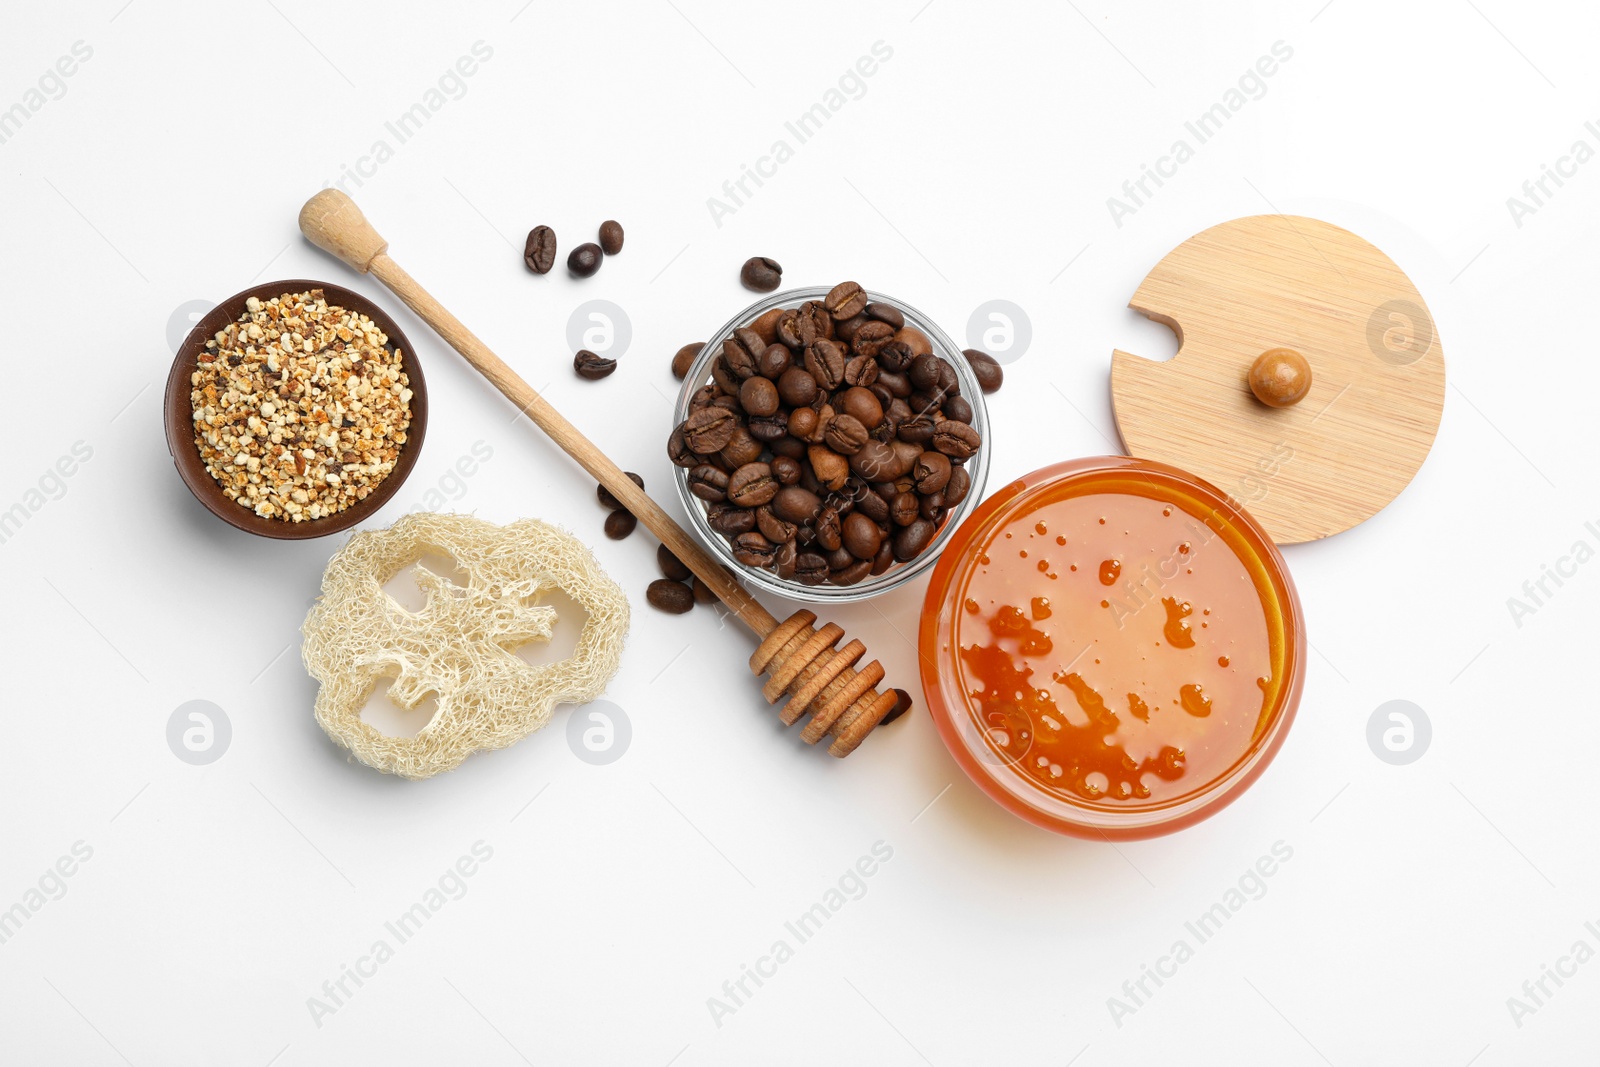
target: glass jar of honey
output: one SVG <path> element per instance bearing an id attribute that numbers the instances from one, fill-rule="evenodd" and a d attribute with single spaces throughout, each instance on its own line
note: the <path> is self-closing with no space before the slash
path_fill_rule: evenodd
<path id="1" fill-rule="evenodd" d="M 1061 833 L 1099 839 L 1145 838 L 1190 826 L 1225 806 L 1260 775 L 1281 745 L 1295 714 L 1303 683 L 1305 638 L 1301 606 L 1281 555 L 1258 523 L 1217 488 L 1174 467 L 1126 457 L 1099 457 L 1058 463 L 1013 481 L 965 519 L 938 560 L 924 605 L 919 634 L 921 674 L 928 707 L 945 743 L 965 772 L 996 801 L 1025 820 Z"/>

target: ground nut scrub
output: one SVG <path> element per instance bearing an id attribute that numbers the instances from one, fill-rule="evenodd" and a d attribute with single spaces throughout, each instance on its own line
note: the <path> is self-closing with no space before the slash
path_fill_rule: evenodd
<path id="1" fill-rule="evenodd" d="M 1301 685 L 1299 608 L 1277 552 L 1252 520 L 1209 486 L 1173 468 L 1121 457 L 1060 464 L 1013 483 L 981 507 L 956 535 L 935 573 L 922 621 L 922 667 L 931 710 L 954 754 L 978 783 L 1014 812 L 1063 832 L 1139 836 L 1179 828 L 1221 806 L 1258 773 L 1283 736 Z"/>

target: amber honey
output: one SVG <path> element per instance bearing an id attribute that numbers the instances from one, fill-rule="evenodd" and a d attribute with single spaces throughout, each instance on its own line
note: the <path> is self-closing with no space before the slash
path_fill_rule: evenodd
<path id="1" fill-rule="evenodd" d="M 1253 780 L 1282 739 L 1301 685 L 1299 606 L 1278 552 L 1249 515 L 1207 484 L 1171 467 L 1117 457 L 1067 463 L 1027 476 L 989 499 L 958 531 L 935 573 L 921 625 L 923 674 L 931 710 L 951 751 L 979 784 L 1016 813 L 1059 831 L 1129 836 L 1166 832 L 1211 813 Z"/>

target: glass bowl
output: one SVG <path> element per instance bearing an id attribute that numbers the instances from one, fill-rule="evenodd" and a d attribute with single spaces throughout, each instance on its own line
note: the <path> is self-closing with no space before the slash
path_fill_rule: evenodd
<path id="1" fill-rule="evenodd" d="M 1152 837 L 1186 828 L 1224 808 L 1261 775 L 1281 746 L 1297 710 L 1304 680 L 1306 639 L 1301 607 L 1283 558 L 1257 521 L 1213 486 L 1174 467 L 1126 457 L 1094 457 L 1055 464 L 1013 481 L 976 509 L 955 533 L 932 576 L 919 624 L 919 664 L 927 706 L 945 744 L 965 773 L 994 800 L 1019 817 L 1058 833 L 1100 840 Z M 1158 668 L 1138 665 L 1160 658 L 1169 674 L 1196 680 L 1218 652 L 1233 653 L 1233 688 L 1261 689 L 1261 711 L 1240 714 L 1237 699 L 1192 709 L 1144 675 L 1119 715 L 1122 693 L 1106 683 Z M 1020 604 L 1029 591 L 1055 593 L 1027 622 L 1018 608 L 997 608 L 987 641 L 976 640 L 982 607 L 974 597 L 1002 591 Z M 1205 605 L 1217 630 L 1174 636 L 1157 625 L 1168 588 L 1183 614 Z M 1186 739 L 1177 773 L 1162 774 L 1155 759 L 1134 765 L 1133 752 L 1168 741 L 1175 731 Z M 1097 779 L 1092 800 L 1081 793 L 1097 768 L 1120 757 L 1115 788 L 1144 788 L 1148 800 L 1131 793 L 1115 801 Z M 1249 578 L 1265 627 L 1209 592 L 1220 587 L 1247 604 L 1236 583 Z M 1028 638 L 1037 630 L 1047 642 L 1044 653 L 1020 643 L 1015 659 L 1003 649 L 1002 623 Z M 1131 550 L 1110 572 L 1090 558 L 1110 543 Z M 1101 596 L 1132 599 L 1132 614 L 1094 615 L 1112 605 Z M 1076 512 L 1043 509 L 1078 498 L 1094 499 L 1096 505 Z M 1038 570 L 1005 562 L 1011 550 L 1034 553 Z M 1224 545 L 1241 564 L 1204 565 Z M 1033 669 L 1026 681 L 1006 673 L 1009 664 Z M 1174 651 L 1156 653 L 1145 641 L 1165 638 Z M 1103 534 L 1087 520 L 1094 514 L 1113 522 Z M 969 598 L 969 581 L 983 567 L 980 592 Z M 1059 704 L 1046 680 L 1072 692 Z M 1052 749 L 1041 733 L 1077 747 Z M 1204 649 L 1194 659 L 1185 658 L 1198 637 Z M 1140 535 L 1150 542 L 1143 555 L 1133 555 Z M 1178 566 L 1203 577 L 1178 579 Z M 1145 726 L 1122 722 L 1120 715 L 1140 718 Z M 1072 656 L 1072 647 L 1085 636 L 1090 642 Z M 1099 605 L 1074 599 L 1087 591 Z M 1158 579 L 1150 596 L 1153 558 Z M 1192 769 L 1197 779 L 1178 786 Z"/>
<path id="2" fill-rule="evenodd" d="M 946 515 L 930 544 L 914 559 L 849 586 L 813 585 L 781 579 L 773 572 L 738 563 L 727 540 L 710 527 L 704 502 L 690 492 L 688 469 L 674 465 L 674 483 L 693 530 L 701 542 L 739 578 L 760 589 L 792 600 L 815 603 L 840 603 L 861 601 L 897 587 L 931 568 L 955 532 L 982 500 L 992 447 L 983 392 L 961 349 L 926 315 L 901 300 L 875 291 L 866 291 L 869 302 L 888 303 L 903 313 L 907 325 L 917 328 L 929 338 L 935 355 L 952 365 L 960 385 L 960 394 L 974 410 L 971 425 L 980 433 L 983 444 L 964 466 L 972 481 L 967 497 Z M 711 380 L 711 365 L 735 330 L 774 308 L 798 306 L 806 301 L 823 299 L 830 290 L 825 287 L 808 287 L 775 292 L 747 306 L 710 337 L 686 375 L 675 407 L 673 426 L 681 425 L 688 416 L 693 395 Z"/>

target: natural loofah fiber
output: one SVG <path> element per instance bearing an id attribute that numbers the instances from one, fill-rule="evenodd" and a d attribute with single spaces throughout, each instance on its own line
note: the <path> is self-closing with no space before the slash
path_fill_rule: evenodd
<path id="1" fill-rule="evenodd" d="M 387 530 L 358 533 L 328 562 L 320 598 L 303 623 L 303 662 L 320 686 L 315 707 L 316 719 L 330 736 L 368 766 L 413 780 L 455 768 L 474 751 L 504 748 L 546 725 L 557 702 L 583 703 L 598 697 L 617 670 L 630 609 L 621 589 L 600 568 L 589 549 L 573 536 L 530 518 L 503 527 L 469 516 L 416 513 L 403 518 Z M 587 610 L 589 616 L 571 658 L 533 666 L 512 653 L 521 643 L 549 639 L 558 614 L 540 598 L 558 588 Z M 360 713 L 377 683 L 393 677 L 387 696 L 400 707 L 414 710 L 429 692 L 437 694 L 438 712 L 414 738 L 389 737 L 361 720 Z M 407 611 L 382 586 L 408 566 L 428 599 L 420 612 Z M 417 564 L 431 550 L 453 557 L 468 579 L 464 588 Z"/>

